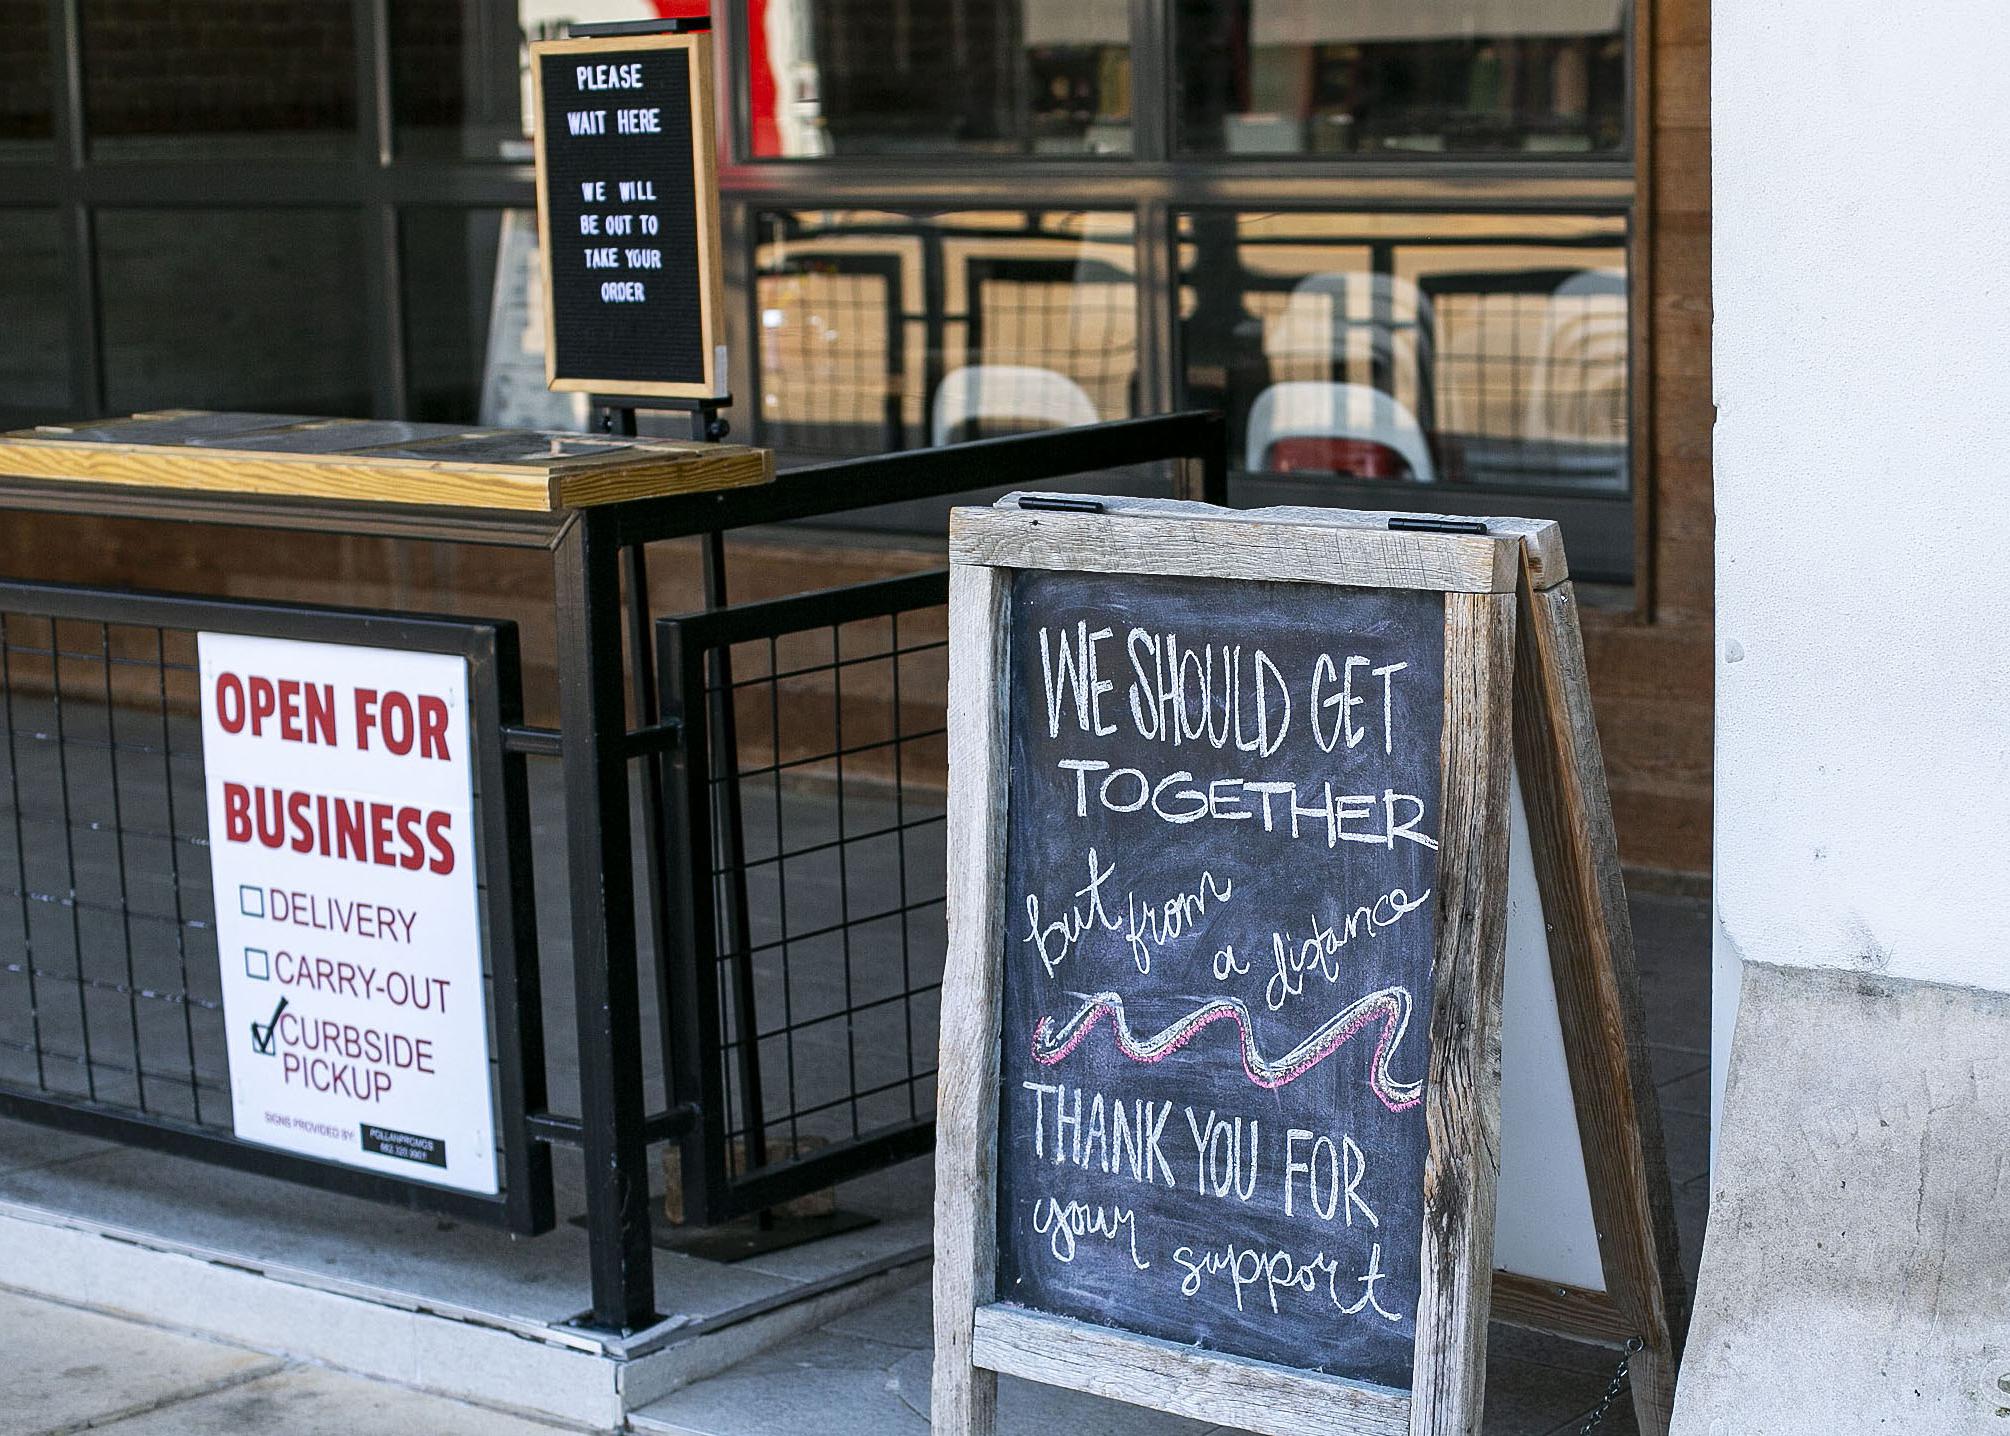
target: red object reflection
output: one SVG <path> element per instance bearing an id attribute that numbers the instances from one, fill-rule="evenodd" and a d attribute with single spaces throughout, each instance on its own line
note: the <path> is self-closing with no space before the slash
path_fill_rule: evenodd
<path id="1" fill-rule="evenodd" d="M 775 79 L 769 62 L 766 17 L 768 0 L 748 0 L 744 13 L 746 32 L 743 38 L 748 56 L 751 155 L 764 157 L 781 155 L 781 140 L 776 120 L 777 96 Z M 659 18 L 674 19 L 708 16 L 711 0 L 650 0 Z"/>
<path id="2" fill-rule="evenodd" d="M 1294 473 L 1330 473 L 1365 479 L 1406 479 L 1412 477 L 1411 466 L 1394 448 L 1369 440 L 1318 436 L 1282 437 L 1271 444 L 1266 454 L 1266 469 L 1271 472 Z"/>

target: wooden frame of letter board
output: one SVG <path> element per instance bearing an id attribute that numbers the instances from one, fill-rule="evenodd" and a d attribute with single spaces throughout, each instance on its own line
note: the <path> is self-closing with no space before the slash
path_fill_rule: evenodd
<path id="1" fill-rule="evenodd" d="M 718 336 L 725 312 L 720 234 L 711 34 L 707 30 L 677 34 L 594 37 L 534 42 L 531 46 L 532 113 L 535 118 L 535 167 L 545 340 L 546 388 L 555 391 L 688 398 L 723 398 L 727 377 L 719 372 Z M 546 54 L 676 51 L 688 51 L 700 303 L 703 374 L 702 382 L 659 382 L 560 375 L 554 323 L 553 252 L 550 231 L 541 58 Z"/>
<path id="2" fill-rule="evenodd" d="M 1511 534 L 1451 534 L 1344 527 L 1185 505 L 1166 509 L 1111 501 L 1112 513 L 960 508 L 951 517 L 949 949 L 941 1009 L 935 1245 L 933 1425 L 939 1436 L 992 1436 L 998 1371 L 1274 1436 L 1317 1430 L 1379 1436 L 1440 1436 L 1478 1431 L 1482 1406 L 1499 1142 L 1500 1011 L 1506 921 L 1512 678 L 1521 541 Z M 1409 1393 L 1132 1334 L 996 1302 L 996 1148 L 1006 842 L 1009 608 L 1011 572 L 1023 568 L 1284 581 L 1445 593 L 1445 655 L 1438 925 L 1428 1037 L 1422 1272 L 1412 1384 Z"/>

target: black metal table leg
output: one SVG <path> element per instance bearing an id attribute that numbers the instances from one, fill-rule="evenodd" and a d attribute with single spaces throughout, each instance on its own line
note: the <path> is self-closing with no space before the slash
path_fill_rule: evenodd
<path id="1" fill-rule="evenodd" d="M 594 1327 L 629 1332 L 655 1323 L 653 1260 L 627 768 L 620 577 L 617 546 L 591 510 L 582 512 L 557 545 L 555 577 L 561 744 L 579 1046 L 578 1052 Z"/>
<path id="2" fill-rule="evenodd" d="M 760 1063 L 757 999 L 751 950 L 743 818 L 740 789 L 736 710 L 730 644 L 710 653 L 708 683 L 713 690 L 712 723 L 715 740 L 715 813 L 721 861 L 730 878 L 723 908 L 725 946 L 733 961 L 733 994 L 745 1153 L 744 1170 L 767 1166 L 766 1107 Z M 703 542 L 702 574 L 707 611 L 719 611 L 727 605 L 726 562 L 723 531 L 708 532 Z M 709 866 L 713 855 L 705 854 L 702 860 Z"/>

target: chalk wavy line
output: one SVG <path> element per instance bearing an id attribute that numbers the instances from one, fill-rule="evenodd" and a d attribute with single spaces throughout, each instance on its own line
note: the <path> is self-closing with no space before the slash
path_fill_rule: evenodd
<path id="1" fill-rule="evenodd" d="M 1265 1060 L 1256 1047 L 1249 1011 L 1239 999 L 1216 998 L 1142 1041 L 1129 1028 L 1121 996 L 1113 991 L 1081 995 L 1084 1005 L 1058 1028 L 1051 1016 L 1041 1018 L 1035 1028 L 1032 1055 L 1042 1065 L 1054 1065 L 1068 1056 L 1107 1013 L 1117 1049 L 1137 1063 L 1153 1064 L 1185 1046 L 1203 1029 L 1222 1019 L 1232 1019 L 1240 1031 L 1241 1060 L 1247 1078 L 1258 1087 L 1275 1090 L 1306 1074 L 1378 1018 L 1379 1031 L 1370 1072 L 1370 1087 L 1392 1113 L 1406 1110 L 1421 1101 L 1422 1082 L 1402 1082 L 1390 1076 L 1389 1063 L 1406 1034 L 1414 1002 L 1407 987 L 1392 986 L 1368 994 L 1349 1005 L 1275 1062 Z"/>

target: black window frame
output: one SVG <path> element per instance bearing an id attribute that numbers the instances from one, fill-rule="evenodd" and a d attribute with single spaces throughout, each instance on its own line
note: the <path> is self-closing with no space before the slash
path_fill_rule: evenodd
<path id="1" fill-rule="evenodd" d="M 1631 530 L 1632 544 L 1579 551 L 1585 573 L 1624 582 L 1644 572 L 1654 464 L 1649 412 L 1648 115 L 1651 98 L 1642 57 L 1651 34 L 1652 0 L 1627 5 L 1630 152 L 1614 156 L 1242 156 L 1177 154 L 1173 0 L 1130 0 L 1133 147 L 1130 155 L 973 157 L 965 154 L 754 159 L 750 155 L 745 0 L 717 0 L 713 20 L 723 72 L 718 85 L 721 201 L 737 439 L 760 442 L 754 215 L 761 210 L 855 208 L 905 212 L 979 208 L 1129 211 L 1135 250 L 1139 409 L 1149 415 L 1178 407 L 1184 370 L 1177 319 L 1177 217 L 1195 209 L 1378 208 L 1576 213 L 1621 211 L 1628 217 L 1631 491 L 1597 525 L 1612 540 Z M 529 163 L 398 153 L 389 0 L 350 0 L 357 36 L 357 133 L 348 160 L 192 156 L 172 162 L 93 159 L 85 119 L 86 68 L 80 0 L 48 0 L 55 133 L 46 158 L 0 159 L 0 207 L 54 210 L 63 234 L 70 401 L 59 414 L 0 402 L 9 423 L 101 416 L 106 394 L 95 228 L 97 211 L 113 207 L 354 208 L 365 222 L 363 291 L 373 414 L 407 418 L 412 406 L 400 215 L 408 208 L 531 208 L 536 201 Z M 482 0 L 499 11 L 479 32 L 497 45 L 518 35 L 514 0 Z M 1286 495 L 1244 474 L 1231 482 L 1238 502 L 1259 502 Z M 1570 521 L 1570 499 L 1534 498 L 1523 507 Z M 1387 504 L 1387 494 L 1326 486 L 1324 496 Z M 1475 507 L 1494 499 L 1462 488 L 1449 501 Z M 1429 503 L 1418 487 L 1403 490 L 1405 503 Z"/>
<path id="2" fill-rule="evenodd" d="M 1139 411 L 1148 415 L 1178 408 L 1186 369 L 1178 321 L 1178 216 L 1191 210 L 1333 210 L 1622 215 L 1627 225 L 1629 351 L 1629 487 L 1626 495 L 1578 496 L 1405 485 L 1403 506 L 1487 513 L 1531 512 L 1560 520 L 1578 536 L 1573 563 L 1587 578 L 1634 584 L 1643 570 L 1653 455 L 1647 405 L 1646 123 L 1648 98 L 1643 59 L 1653 0 L 1625 4 L 1628 147 L 1620 154 L 1581 156 L 1209 155 L 1177 151 L 1174 0 L 1130 0 L 1133 147 L 1129 155 L 1061 156 L 881 155 L 757 158 L 752 155 L 747 0 L 716 0 L 713 17 L 723 72 L 717 85 L 732 377 L 747 442 L 761 443 L 758 298 L 753 280 L 762 211 L 852 209 L 900 212 L 985 209 L 1128 210 L 1134 218 Z M 1370 481 L 1308 481 L 1245 473 L 1231 455 L 1231 494 L 1239 504 L 1302 502 L 1391 507 L 1391 491 Z"/>
<path id="3" fill-rule="evenodd" d="M 277 209 L 333 210 L 359 213 L 364 236 L 361 304 L 371 371 L 367 386 L 374 417 L 408 418 L 411 403 L 402 268 L 401 214 L 408 208 L 532 208 L 535 204 L 533 167 L 526 163 L 399 156 L 395 144 L 389 5 L 396 0 L 349 0 L 356 36 L 357 124 L 354 145 L 345 159 L 188 154 L 169 160 L 94 157 L 85 113 L 89 59 L 83 40 L 83 0 L 49 0 L 54 142 L 45 155 L 0 159 L 0 208 L 54 210 L 62 227 L 69 369 L 67 402 L 57 410 L 19 405 L 0 394 L 0 414 L 8 425 L 105 416 L 107 403 L 100 272 L 95 241 L 99 213 L 128 208 L 256 212 Z M 508 35 L 515 36 L 514 3 L 510 0 Z"/>

